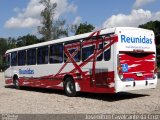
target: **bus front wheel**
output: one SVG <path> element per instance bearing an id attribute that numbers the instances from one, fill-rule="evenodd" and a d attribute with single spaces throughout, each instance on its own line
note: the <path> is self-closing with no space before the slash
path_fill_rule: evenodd
<path id="1" fill-rule="evenodd" d="M 14 76 L 13 81 L 14 86 L 16 89 L 20 89 L 18 77 L 16 76 Z"/>
<path id="2" fill-rule="evenodd" d="M 72 97 L 76 96 L 76 90 L 74 80 L 70 77 L 66 78 L 66 80 L 64 82 L 64 86 L 65 94 L 70 97 Z"/>

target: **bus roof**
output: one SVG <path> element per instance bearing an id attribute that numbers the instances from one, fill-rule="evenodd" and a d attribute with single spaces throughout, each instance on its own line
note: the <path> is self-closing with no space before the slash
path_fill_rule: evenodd
<path id="1" fill-rule="evenodd" d="M 12 49 L 6 51 L 6 53 L 8 53 L 16 51 L 28 49 L 33 48 L 39 47 L 47 45 L 54 44 L 58 43 L 65 42 L 73 40 L 77 40 L 85 38 L 90 36 L 93 32 L 89 32 L 91 33 L 87 33 L 73 36 L 62 38 L 54 40 L 52 40 L 45 42 L 35 44 L 21 47 Z M 100 30 L 100 35 L 112 33 L 115 33 L 116 31 L 116 30 L 131 29 L 138 29 L 145 30 L 145 29 L 130 27 L 116 27 L 114 28 L 107 28 Z M 93 35 L 96 36 L 96 35 L 97 34 Z M 149 31 L 151 30 L 146 30 Z"/>

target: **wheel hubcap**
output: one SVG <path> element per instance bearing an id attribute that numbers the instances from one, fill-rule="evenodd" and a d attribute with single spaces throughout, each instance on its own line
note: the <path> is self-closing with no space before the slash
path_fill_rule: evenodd
<path id="1" fill-rule="evenodd" d="M 19 84 L 18 80 L 15 80 L 15 85 L 18 86 L 19 86 Z"/>
<path id="2" fill-rule="evenodd" d="M 67 82 L 67 91 L 70 93 L 72 93 L 74 89 L 74 86 L 72 82 L 70 81 L 71 82 Z"/>

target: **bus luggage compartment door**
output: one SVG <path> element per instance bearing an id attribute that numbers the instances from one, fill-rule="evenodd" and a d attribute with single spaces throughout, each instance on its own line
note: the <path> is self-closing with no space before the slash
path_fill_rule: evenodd
<path id="1" fill-rule="evenodd" d="M 109 77 L 108 69 L 96 69 L 95 72 L 95 76 L 94 85 L 97 87 L 107 87 L 108 85 L 108 81 L 107 81 Z M 92 79 L 93 81 L 93 78 Z"/>

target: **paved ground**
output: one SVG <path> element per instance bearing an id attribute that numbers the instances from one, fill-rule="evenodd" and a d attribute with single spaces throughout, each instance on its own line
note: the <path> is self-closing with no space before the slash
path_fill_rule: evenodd
<path id="1" fill-rule="evenodd" d="M 156 89 L 140 90 L 127 93 L 122 93 L 111 95 L 113 94 L 98 94 L 80 93 L 78 97 L 68 97 L 64 95 L 63 91 L 51 90 L 46 89 L 24 88 L 21 90 L 17 90 L 12 87 L 5 88 L 4 85 L 4 77 L 2 73 L 0 73 L 0 113 L 4 114 L 8 113 L 23 114 L 60 114 L 64 113 L 69 114 L 77 114 L 81 113 L 86 114 L 93 114 L 97 113 L 110 114 L 136 114 L 136 113 L 140 114 L 145 113 L 160 114 L 160 81 Z"/>

